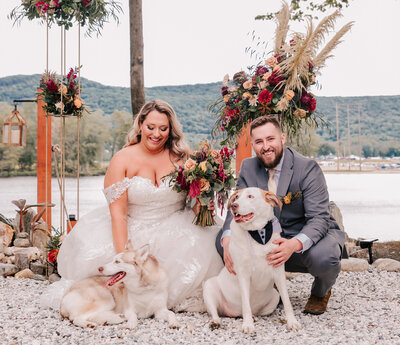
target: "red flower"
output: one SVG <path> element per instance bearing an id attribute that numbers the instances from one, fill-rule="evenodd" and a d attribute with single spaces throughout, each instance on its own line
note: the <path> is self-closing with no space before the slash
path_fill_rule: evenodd
<path id="1" fill-rule="evenodd" d="M 316 100 L 308 93 L 304 91 L 302 94 L 300 101 L 306 108 L 308 112 L 312 113 L 316 108 Z"/>
<path id="2" fill-rule="evenodd" d="M 261 76 L 268 72 L 268 69 L 264 66 L 259 66 L 256 68 L 255 75 L 257 76 Z"/>
<path id="3" fill-rule="evenodd" d="M 48 254 L 48 259 L 50 263 L 55 262 L 57 259 L 58 254 L 59 250 L 58 248 L 56 249 L 51 250 Z"/>
<path id="4" fill-rule="evenodd" d="M 273 96 L 273 93 L 271 93 L 267 90 L 263 90 L 259 95 L 258 100 L 261 103 L 269 103 L 271 100 Z"/>
<path id="5" fill-rule="evenodd" d="M 189 192 L 188 197 L 192 199 L 193 199 L 200 195 L 201 194 L 200 187 L 200 182 L 198 178 L 191 183 Z"/>
<path id="6" fill-rule="evenodd" d="M 268 79 L 268 83 L 273 86 L 275 86 L 277 85 L 284 80 L 284 79 L 280 73 L 278 72 L 280 71 L 273 71 L 271 75 Z"/>
<path id="7" fill-rule="evenodd" d="M 89 4 L 90 4 L 91 0 L 82 0 L 83 3 L 86 8 Z"/>
<path id="8" fill-rule="evenodd" d="M 189 187 L 186 182 L 186 180 L 183 174 L 183 170 L 184 170 L 182 166 L 180 166 L 179 169 L 179 171 L 176 179 L 178 183 L 183 190 L 188 190 L 188 186 Z"/>

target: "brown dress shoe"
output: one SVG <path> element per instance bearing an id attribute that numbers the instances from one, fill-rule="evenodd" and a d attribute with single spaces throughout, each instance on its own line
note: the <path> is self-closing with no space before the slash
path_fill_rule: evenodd
<path id="1" fill-rule="evenodd" d="M 324 297 L 318 297 L 311 294 L 306 305 L 304 310 L 303 313 L 307 313 L 317 315 L 323 314 L 327 309 L 327 305 L 330 297 L 331 295 L 331 288 Z"/>

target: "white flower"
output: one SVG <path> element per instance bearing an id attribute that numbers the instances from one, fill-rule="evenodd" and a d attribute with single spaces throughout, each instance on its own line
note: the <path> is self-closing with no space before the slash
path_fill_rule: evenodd
<path id="1" fill-rule="evenodd" d="M 256 106 L 258 102 L 257 103 L 257 99 L 256 97 L 252 97 L 250 98 L 249 99 L 249 104 L 252 106 Z"/>
<path id="2" fill-rule="evenodd" d="M 61 101 L 55 104 L 56 108 L 56 109 L 60 109 L 63 110 L 64 109 L 64 105 Z"/>

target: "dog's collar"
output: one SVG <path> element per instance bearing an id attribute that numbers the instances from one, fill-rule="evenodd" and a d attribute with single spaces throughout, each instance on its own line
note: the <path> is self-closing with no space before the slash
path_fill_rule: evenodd
<path id="1" fill-rule="evenodd" d="M 265 244 L 269 241 L 272 235 L 273 231 L 272 221 L 269 221 L 262 229 L 258 230 L 248 231 L 248 232 L 253 239 L 260 244 L 264 245 Z M 265 243 L 262 239 L 259 232 L 261 230 L 265 230 Z"/>

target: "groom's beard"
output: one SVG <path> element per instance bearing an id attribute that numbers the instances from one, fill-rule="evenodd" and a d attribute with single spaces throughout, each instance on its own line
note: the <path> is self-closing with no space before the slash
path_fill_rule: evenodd
<path id="1" fill-rule="evenodd" d="M 267 161 L 266 157 L 263 156 L 264 150 L 261 150 L 260 153 L 256 153 L 256 155 L 259 160 L 265 168 L 270 169 L 275 168 L 279 163 L 283 155 L 283 150 L 284 148 L 282 144 L 279 148 L 273 149 L 275 154 L 275 158 L 271 161 Z"/>

